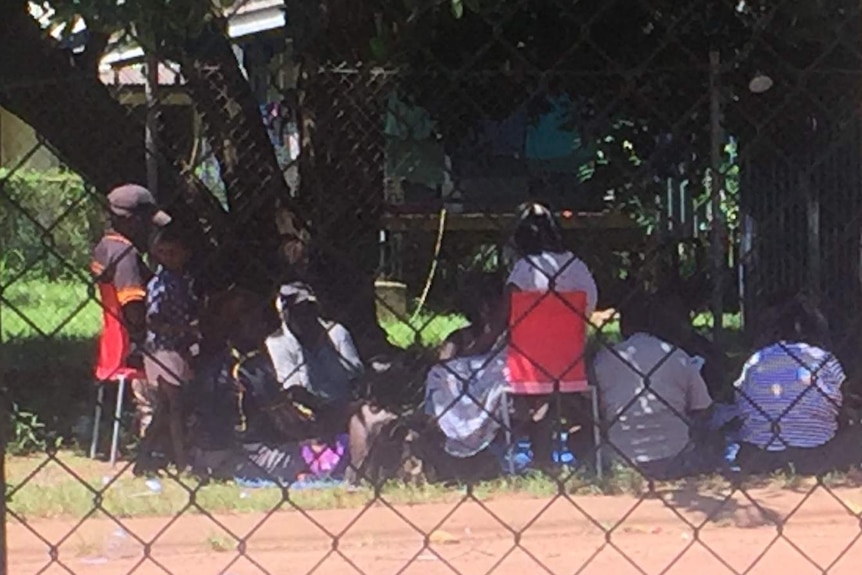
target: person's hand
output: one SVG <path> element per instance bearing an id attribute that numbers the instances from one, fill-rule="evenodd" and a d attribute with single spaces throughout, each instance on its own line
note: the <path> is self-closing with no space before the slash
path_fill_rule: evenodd
<path id="1" fill-rule="evenodd" d="M 131 341 L 128 355 L 125 362 L 127 366 L 137 369 L 143 369 L 144 365 L 144 356 L 143 345 L 133 341 Z"/>

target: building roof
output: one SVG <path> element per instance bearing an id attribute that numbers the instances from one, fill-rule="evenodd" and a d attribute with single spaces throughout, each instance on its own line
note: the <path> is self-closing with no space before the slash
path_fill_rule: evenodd
<path id="1" fill-rule="evenodd" d="M 228 35 L 235 40 L 272 30 L 281 29 L 286 25 L 286 17 L 283 0 L 240 0 L 237 6 L 226 10 L 228 18 Z M 112 45 L 106 52 L 100 64 L 100 78 L 107 85 L 143 85 L 146 81 L 145 71 L 143 63 L 144 51 L 138 46 L 130 46 L 128 34 L 122 33 L 112 40 Z M 82 49 L 86 39 L 86 25 L 83 19 L 78 19 L 68 32 L 60 25 L 53 23 L 54 10 L 47 4 L 30 2 L 30 12 L 51 35 L 69 45 L 73 50 L 78 46 Z M 178 65 L 163 61 L 158 68 L 159 85 L 175 85 L 183 83 Z"/>

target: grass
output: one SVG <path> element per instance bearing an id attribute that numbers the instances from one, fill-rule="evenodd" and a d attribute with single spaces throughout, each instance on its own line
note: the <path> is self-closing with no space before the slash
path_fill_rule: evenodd
<path id="1" fill-rule="evenodd" d="M 112 472 L 106 464 L 93 461 L 69 451 L 62 451 L 50 459 L 44 455 L 28 457 L 7 457 L 7 509 L 26 519 L 80 517 L 93 510 L 97 501 L 105 512 L 120 518 L 170 515 L 181 512 L 189 503 L 194 491 L 194 506 L 190 512 L 209 513 L 239 513 L 264 512 L 280 507 L 313 510 L 362 507 L 375 498 L 375 491 L 372 487 L 358 489 L 336 488 L 317 490 L 245 489 L 232 483 L 215 483 L 202 486 L 192 478 L 165 478 L 160 481 L 161 490 L 153 491 L 143 479 L 134 478 L 129 468 L 119 467 L 119 472 Z M 389 503 L 410 505 L 434 502 L 453 502 L 463 498 L 464 490 L 435 485 L 419 487 L 396 483 L 381 486 L 380 493 Z M 543 477 L 533 476 L 510 481 L 494 481 L 476 485 L 473 492 L 479 499 L 488 499 L 501 493 L 520 493 L 526 496 L 545 497 L 557 492 L 557 484 Z M 207 543 L 215 549 L 218 543 L 214 540 Z"/>
<path id="2" fill-rule="evenodd" d="M 126 518 L 174 515 L 188 509 L 188 513 L 224 514 L 263 513 L 278 509 L 301 509 L 305 511 L 363 507 L 379 497 L 393 505 L 450 504 L 463 500 L 468 488 L 438 485 L 414 486 L 392 482 L 375 491 L 370 487 L 357 489 L 333 488 L 318 490 L 245 489 L 231 483 L 200 485 L 192 478 L 160 480 L 161 490 L 153 491 L 144 480 L 132 477 L 129 469 L 121 467 L 113 473 L 106 464 L 90 460 L 68 451 L 61 451 L 51 461 L 45 456 L 7 458 L 7 506 L 10 511 L 27 520 L 51 518 L 83 517 L 98 507 L 112 516 Z M 618 469 L 600 482 L 577 475 L 558 481 L 539 473 L 478 483 L 469 488 L 470 495 L 481 501 L 512 497 L 545 499 L 561 493 L 578 496 L 611 495 L 648 496 L 648 483 L 632 469 Z M 695 489 L 697 493 L 724 496 L 736 487 L 719 475 L 693 481 L 659 483 L 655 490 L 672 496 L 675 491 Z M 802 493 L 811 489 L 816 480 L 787 474 L 777 474 L 772 476 L 746 479 L 741 488 L 745 490 L 764 489 L 792 490 Z M 831 474 L 823 478 L 823 485 L 830 488 L 859 487 L 859 478 L 838 474 Z M 208 548 L 216 552 L 232 551 L 236 543 L 219 533 L 210 533 L 205 541 Z"/>
<path id="3" fill-rule="evenodd" d="M 90 285 L 78 282 L 65 282 L 25 281 L 21 280 L 13 283 L 0 292 L 4 301 L 0 301 L 0 340 L 5 343 L 31 339 L 40 339 L 46 336 L 61 339 L 87 339 L 95 337 L 98 333 L 101 325 L 101 310 Z"/>
<path id="4" fill-rule="evenodd" d="M 90 340 L 98 335 L 101 324 L 101 309 L 92 291 L 92 286 L 73 282 L 17 281 L 2 291 L 3 301 L 0 305 L 0 341 L 8 343 L 42 339 L 46 336 L 52 339 L 65 340 Z M 447 335 L 466 325 L 466 318 L 457 314 L 436 314 L 432 312 L 422 312 L 416 317 L 398 319 L 388 318 L 382 324 L 392 344 L 404 348 L 419 345 L 423 347 L 433 347 L 440 344 Z M 601 333 L 609 341 L 619 340 L 619 324 L 614 318 L 601 326 Z M 739 314 L 725 314 L 724 323 L 730 331 L 738 331 L 742 328 Z M 694 327 L 705 330 L 711 328 L 713 318 L 708 314 L 700 314 L 693 322 Z M 591 328 L 593 334 L 598 330 Z"/>
<path id="5" fill-rule="evenodd" d="M 17 281 L 2 291 L 3 300 L 0 307 L 0 341 L 7 343 L 48 338 L 80 340 L 94 339 L 98 334 L 101 326 L 101 308 L 89 285 L 70 282 L 51 283 L 40 281 Z M 382 323 L 392 344 L 405 348 L 416 344 L 428 347 L 438 345 L 449 333 L 466 325 L 466 320 L 458 314 L 436 314 L 425 312 L 414 318 L 388 319 Z"/>
<path id="6" fill-rule="evenodd" d="M 237 546 L 237 541 L 234 539 L 223 533 L 212 533 L 207 537 L 206 542 L 207 548 L 211 551 L 218 553 L 227 553 L 236 550 Z"/>

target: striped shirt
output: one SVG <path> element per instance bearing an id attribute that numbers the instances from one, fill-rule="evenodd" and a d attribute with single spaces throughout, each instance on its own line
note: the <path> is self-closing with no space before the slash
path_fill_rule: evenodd
<path id="1" fill-rule="evenodd" d="M 832 354 L 822 349 L 802 343 L 779 342 L 758 351 L 746 363 L 736 384 L 737 402 L 744 420 L 740 440 L 770 451 L 781 451 L 789 447 L 810 448 L 825 444 L 833 438 L 837 430 L 837 415 L 842 402 L 841 386 L 845 378 L 841 364 Z"/>

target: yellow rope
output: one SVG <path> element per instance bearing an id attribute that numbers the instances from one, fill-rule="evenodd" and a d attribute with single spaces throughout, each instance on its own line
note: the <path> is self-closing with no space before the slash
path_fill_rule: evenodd
<path id="1" fill-rule="evenodd" d="M 426 302 L 434 278 L 436 274 L 446 223 L 447 211 L 444 206 L 440 213 L 440 218 L 436 243 L 433 258 L 427 279 L 423 291 L 416 309 L 410 320 L 411 325 L 415 322 L 422 310 Z"/>
<path id="2" fill-rule="evenodd" d="M 254 351 L 249 354 L 245 355 L 233 348 L 229 352 L 236 362 L 231 370 L 231 374 L 237 387 L 237 405 L 240 418 L 240 422 L 237 428 L 238 431 L 243 432 L 247 431 L 247 418 L 243 406 L 245 391 L 245 387 L 240 378 L 240 372 L 243 362 L 259 354 L 259 351 Z"/>

